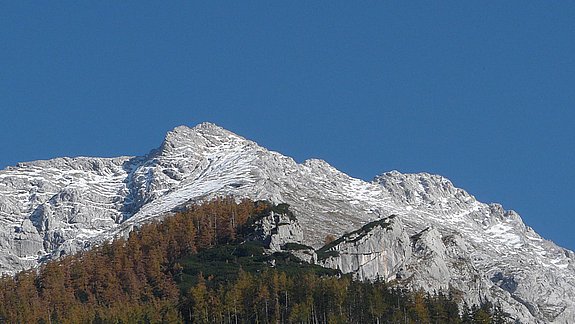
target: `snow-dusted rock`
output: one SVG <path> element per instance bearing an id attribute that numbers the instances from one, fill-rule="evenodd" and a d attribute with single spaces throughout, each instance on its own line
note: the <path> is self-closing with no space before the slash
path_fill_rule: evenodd
<path id="1" fill-rule="evenodd" d="M 205 123 L 192 128 L 181 126 L 168 133 L 162 145 L 145 156 L 110 158 L 64 158 L 24 163 L 0 171 L 0 272 L 9 273 L 34 266 L 43 260 L 80 250 L 97 242 L 124 234 L 139 224 L 160 217 L 182 205 L 215 197 L 232 195 L 239 198 L 264 199 L 277 203 L 287 202 L 298 218 L 303 231 L 303 243 L 319 248 L 327 234 L 341 235 L 355 230 L 372 221 L 396 214 L 409 238 L 429 228 L 429 233 L 410 243 L 422 249 L 412 250 L 413 258 L 429 266 L 430 270 L 404 268 L 402 275 L 411 276 L 414 282 L 423 285 L 426 280 L 439 288 L 447 284 L 458 285 L 468 298 L 495 298 L 508 301 L 506 309 L 524 322 L 568 323 L 575 317 L 575 256 L 572 252 L 545 240 L 524 224 L 515 212 L 504 210 L 500 205 L 482 203 L 441 176 L 426 174 L 402 174 L 396 171 L 385 173 L 368 182 L 352 178 L 320 160 L 312 159 L 299 164 L 290 158 L 267 150 L 248 140 L 212 124 Z M 445 278 L 445 266 L 449 271 L 450 280 Z M 380 270 L 366 269 L 365 275 Z"/>

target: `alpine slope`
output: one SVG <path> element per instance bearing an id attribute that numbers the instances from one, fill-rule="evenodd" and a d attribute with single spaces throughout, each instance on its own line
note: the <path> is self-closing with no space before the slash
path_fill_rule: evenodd
<path id="1" fill-rule="evenodd" d="M 457 291 L 465 302 L 477 303 L 487 300 L 500 304 L 510 317 L 524 323 L 569 323 L 575 321 L 575 254 L 543 238 L 523 222 L 518 214 L 499 205 L 482 203 L 444 177 L 425 173 L 405 174 L 395 171 L 383 173 L 368 182 L 348 176 L 322 160 L 311 159 L 299 164 L 291 158 L 264 148 L 253 142 L 211 123 L 203 123 L 191 128 L 183 125 L 168 132 L 161 146 L 144 156 L 108 158 L 75 157 L 22 163 L 0 171 L 0 272 L 8 274 L 35 267 L 48 260 L 77 252 L 104 241 L 126 234 L 140 224 L 159 219 L 186 206 L 222 196 L 229 196 L 289 204 L 303 230 L 303 243 L 320 249 L 327 235 L 341 236 L 354 231 L 369 223 L 393 216 L 389 228 L 374 227 L 354 240 L 343 240 L 337 248 L 344 254 L 321 261 L 324 265 L 352 273 L 362 280 L 381 279 L 428 291 Z M 380 267 L 373 264 L 385 264 L 385 271 Z"/>

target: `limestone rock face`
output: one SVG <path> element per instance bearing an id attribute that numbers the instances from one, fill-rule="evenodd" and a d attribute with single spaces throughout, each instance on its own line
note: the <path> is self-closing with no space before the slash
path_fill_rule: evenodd
<path id="1" fill-rule="evenodd" d="M 127 174 L 126 168 L 129 158 L 122 157 L 109 159 L 95 158 L 60 158 L 48 161 L 39 161 L 24 163 L 0 171 L 0 272 L 8 273 L 32 267 L 49 258 L 75 252 L 91 238 L 115 227 L 122 219 L 123 208 L 125 201 L 126 186 L 124 182 Z"/>
<path id="2" fill-rule="evenodd" d="M 402 220 L 396 217 L 391 217 L 369 223 L 359 230 L 346 234 L 332 243 L 317 250 L 318 258 L 317 265 L 339 270 L 346 275 L 350 273 L 356 278 L 362 280 L 376 280 L 393 281 L 403 286 L 432 293 L 439 291 L 454 293 L 470 305 L 479 304 L 487 300 L 501 305 L 504 309 L 513 311 L 513 319 L 527 323 L 534 320 L 529 311 L 525 309 L 524 305 L 510 296 L 502 289 L 492 284 L 486 276 L 477 270 L 468 256 L 467 246 L 460 236 L 443 237 L 437 229 L 429 227 L 409 238 Z M 508 280 L 507 285 L 514 286 L 514 282 L 499 275 L 498 280 Z"/>
<path id="3" fill-rule="evenodd" d="M 302 243 L 319 249 L 328 233 L 337 237 L 354 231 L 371 222 L 396 214 L 397 220 L 390 222 L 391 232 L 382 229 L 380 234 L 396 232 L 401 225 L 405 234 L 397 232 L 402 242 L 384 241 L 386 247 L 396 245 L 388 254 L 360 255 L 365 252 L 377 252 L 378 233 L 338 247 L 344 258 L 321 261 L 351 271 L 360 270 L 356 275 L 361 278 L 397 276 L 406 284 L 427 289 L 439 289 L 448 286 L 460 289 L 468 300 L 492 299 L 501 301 L 505 310 L 524 323 L 569 323 L 575 316 L 575 253 L 546 240 L 524 224 L 518 214 L 499 205 L 482 203 L 441 176 L 424 173 L 404 174 L 394 171 L 385 173 L 368 182 L 350 177 L 321 160 L 313 159 L 297 164 L 293 159 L 271 151 L 213 124 L 205 123 L 192 128 L 181 126 L 169 132 L 160 147 L 141 157 L 95 158 L 64 158 L 23 163 L 0 171 L 0 273 L 11 273 L 36 266 L 46 260 L 75 252 L 126 233 L 143 223 L 160 218 L 182 206 L 220 196 L 230 196 L 288 204 L 297 216 L 303 232 Z M 290 232 L 278 226 L 279 239 L 270 246 L 280 246 Z M 405 252 L 406 260 L 399 260 Z"/>
<path id="4" fill-rule="evenodd" d="M 353 232 L 345 235 L 328 245 L 318 250 L 318 264 L 330 268 L 337 269 L 344 273 L 351 273 L 359 280 L 372 279 L 380 279 L 388 281 L 395 278 L 406 261 L 410 259 L 412 250 L 409 238 L 404 229 L 403 223 L 395 217 L 391 217 L 372 222 Z"/>
<path id="5" fill-rule="evenodd" d="M 254 225 L 255 240 L 262 241 L 267 249 L 272 252 L 282 251 L 284 246 L 289 243 L 301 244 L 303 241 L 303 231 L 296 218 L 290 215 L 278 213 L 272 211 L 270 215 L 257 220 Z"/>
<path id="6" fill-rule="evenodd" d="M 411 237 L 413 253 L 413 258 L 408 266 L 406 266 L 407 270 L 412 273 L 414 280 L 414 285 L 427 291 L 439 288 L 444 291 L 448 291 L 450 287 L 450 282 L 452 277 L 448 266 L 449 260 L 446 254 L 447 249 L 442 240 L 441 235 L 438 230 L 432 227 L 424 230 L 416 235 Z"/>

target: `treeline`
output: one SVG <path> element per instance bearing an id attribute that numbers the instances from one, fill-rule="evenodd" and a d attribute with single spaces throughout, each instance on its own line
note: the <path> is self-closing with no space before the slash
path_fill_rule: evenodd
<path id="1" fill-rule="evenodd" d="M 279 323 L 496 323 L 497 313 L 488 305 L 465 312 L 460 317 L 455 299 L 445 294 L 430 295 L 419 292 L 413 293 L 387 287 L 385 283 L 364 283 L 352 281 L 348 276 L 335 276 L 332 271 L 298 262 L 287 253 L 265 255 L 261 246 L 254 242 L 245 242 L 253 221 L 268 214 L 273 210 L 283 212 L 287 210 L 286 205 L 274 206 L 266 202 L 243 201 L 237 204 L 233 199 L 221 198 L 189 209 L 166 218 L 162 221 L 143 225 L 126 239 L 118 239 L 79 254 L 48 263 L 37 270 L 24 271 L 13 277 L 5 276 L 0 279 L 0 323 Z"/>

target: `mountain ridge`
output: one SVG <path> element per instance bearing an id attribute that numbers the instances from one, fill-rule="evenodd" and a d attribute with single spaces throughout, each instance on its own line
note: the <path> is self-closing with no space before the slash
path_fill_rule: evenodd
<path id="1" fill-rule="evenodd" d="M 338 236 L 361 227 L 366 223 L 391 215 L 398 215 L 406 236 L 411 237 L 430 227 L 434 229 L 429 240 L 432 250 L 443 251 L 437 240 L 453 236 L 456 243 L 454 255 L 442 254 L 450 262 L 460 257 L 486 279 L 481 282 L 486 288 L 477 294 L 503 294 L 524 319 L 558 323 L 575 314 L 575 293 L 575 254 L 544 239 L 524 224 L 517 213 L 503 209 L 502 205 L 481 203 L 463 189 L 457 188 L 447 178 L 426 173 L 404 174 L 397 171 L 382 173 L 369 182 L 351 177 L 319 159 L 310 159 L 300 163 L 211 123 L 203 123 L 194 127 L 180 126 L 167 133 L 160 147 L 141 157 L 95 158 L 79 157 L 27 162 L 0 171 L 0 248 L 0 271 L 9 273 L 33 266 L 51 257 L 74 253 L 115 236 L 124 235 L 137 226 L 186 205 L 220 196 L 232 196 L 290 204 L 302 223 L 304 243 L 316 247 L 323 245 L 324 238 L 330 234 Z M 454 269 L 446 280 L 459 284 L 472 272 L 458 273 Z"/>

